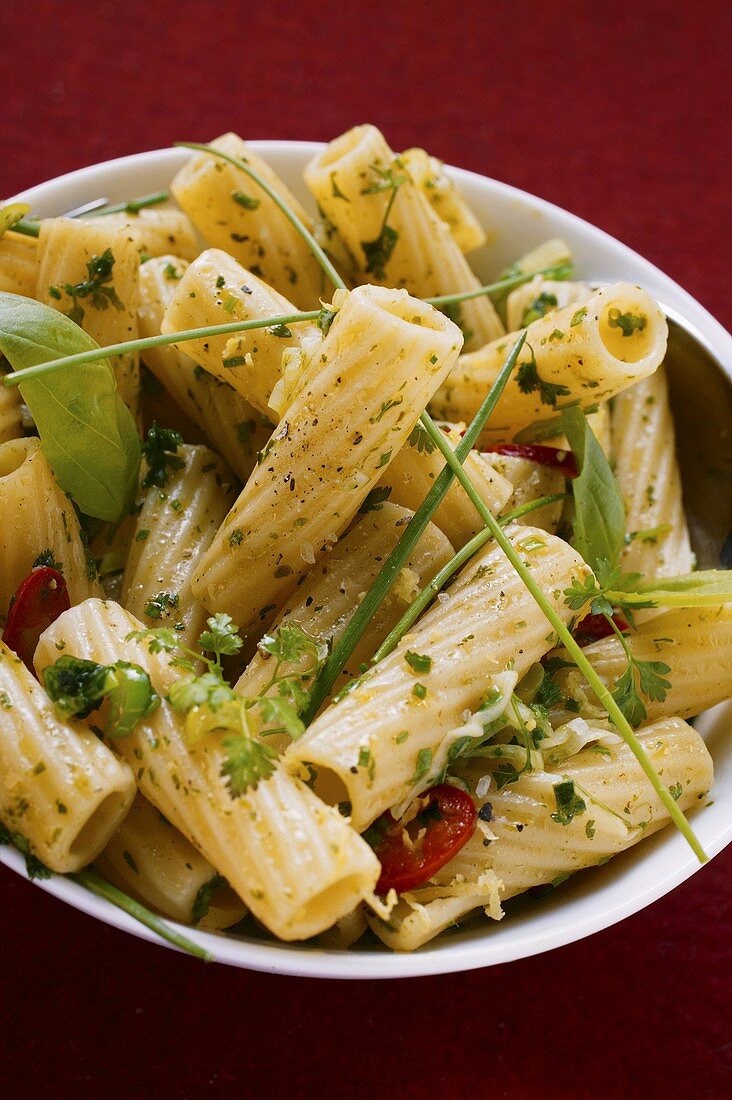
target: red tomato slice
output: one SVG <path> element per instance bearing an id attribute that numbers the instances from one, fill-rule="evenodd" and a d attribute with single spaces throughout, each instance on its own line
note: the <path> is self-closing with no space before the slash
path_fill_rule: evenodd
<path id="1" fill-rule="evenodd" d="M 9 648 L 15 652 L 35 676 L 32 659 L 40 634 L 64 612 L 70 608 L 70 601 L 66 583 L 61 573 L 50 567 L 45 566 L 34 569 L 21 583 L 10 602 L 6 624 L 2 639 Z"/>
<path id="2" fill-rule="evenodd" d="M 590 614 L 581 621 L 574 633 L 575 639 L 583 646 L 614 634 L 611 625 L 603 615 L 596 615 Z M 621 632 L 629 630 L 629 625 L 619 613 L 614 613 L 613 621 Z"/>
<path id="3" fill-rule="evenodd" d="M 572 451 L 543 445 L 523 444 L 501 444 L 487 447 L 483 450 L 488 453 L 495 453 L 513 457 L 518 457 L 530 460 L 544 466 L 561 470 L 568 478 L 578 477 L 579 472 L 575 456 Z"/>
<path id="4" fill-rule="evenodd" d="M 447 863 L 467 842 L 476 830 L 477 814 L 472 798 L 458 787 L 444 784 L 426 791 L 422 798 L 427 799 L 426 804 L 417 816 L 407 827 L 414 835 L 412 848 L 405 843 L 404 828 L 388 811 L 377 820 L 369 831 L 374 837 L 374 850 L 381 864 L 381 875 L 376 886 L 376 893 L 385 894 L 392 888 L 401 893 L 421 885 Z M 417 833 L 426 830 L 422 838 L 417 840 Z"/>

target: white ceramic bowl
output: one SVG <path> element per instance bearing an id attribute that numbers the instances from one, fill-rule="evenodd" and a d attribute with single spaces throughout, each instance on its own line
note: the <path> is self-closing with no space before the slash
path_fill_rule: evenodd
<path id="1" fill-rule="evenodd" d="M 487 923 L 449 934 L 413 954 L 396 954 L 375 946 L 339 952 L 257 938 L 178 929 L 211 953 L 217 961 L 245 968 L 295 975 L 335 978 L 397 978 L 469 970 L 536 954 L 574 941 L 609 926 L 649 905 L 699 870 L 699 864 L 682 838 L 671 826 L 601 868 L 581 873 L 546 900 L 528 905 L 498 924 Z M 732 338 L 701 305 L 650 263 L 597 228 L 548 203 L 499 182 L 457 168 L 450 171 L 489 233 L 490 243 L 470 259 L 486 280 L 529 248 L 550 237 L 561 236 L 571 245 L 581 277 L 599 281 L 626 280 L 640 284 L 669 309 L 683 316 L 732 376 Z M 168 149 L 143 153 L 79 170 L 31 189 L 16 197 L 30 203 L 33 213 L 43 216 L 57 215 L 103 195 L 113 203 L 165 188 L 189 154 L 184 150 Z M 714 758 L 716 777 L 712 804 L 693 814 L 693 827 L 710 858 L 732 840 L 732 739 L 727 735 L 732 719 L 732 703 L 704 714 L 697 722 Z M 37 884 L 77 908 L 116 927 L 160 944 L 164 942 L 119 910 L 61 876 Z M 320 146 L 305 142 L 264 141 L 252 143 L 308 206 L 312 207 L 302 182 L 302 168 Z M 18 873 L 25 874 L 23 858 L 6 846 L 0 849 L 0 860 Z"/>

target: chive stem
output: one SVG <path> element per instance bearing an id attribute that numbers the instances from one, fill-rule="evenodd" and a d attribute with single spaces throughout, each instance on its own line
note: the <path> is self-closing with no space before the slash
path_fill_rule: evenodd
<path id="1" fill-rule="evenodd" d="M 153 931 L 163 939 L 182 950 L 204 961 L 215 961 L 213 956 L 203 948 L 177 932 L 158 916 L 123 892 L 113 886 L 93 871 L 87 869 L 65 876 L 91 892 L 116 906 Z"/>
<path id="2" fill-rule="evenodd" d="M 29 219 L 23 218 L 16 222 L 11 227 L 11 231 L 17 233 L 27 236 L 38 238 L 40 231 L 40 223 Z"/>
<path id="3" fill-rule="evenodd" d="M 169 191 L 159 191 L 131 200 L 110 205 L 90 213 L 89 217 L 101 217 L 120 212 L 135 215 L 142 209 L 151 207 L 167 201 L 170 197 Z"/>
<path id="4" fill-rule="evenodd" d="M 472 501 L 486 525 L 555 631 L 576 665 L 583 674 L 618 731 L 631 749 L 673 822 L 685 838 L 701 863 L 707 862 L 707 857 L 686 818 L 661 780 L 641 743 L 609 691 L 562 620 L 557 614 L 509 540 L 485 504 L 441 431 L 428 418 L 423 420 L 423 424 Z"/>
<path id="5" fill-rule="evenodd" d="M 153 336 L 111 345 L 103 348 L 98 348 L 32 366 L 4 376 L 1 383 L 9 387 L 19 385 L 28 379 L 51 372 L 59 368 L 99 361 L 106 358 L 155 347 L 181 343 L 196 339 L 207 339 L 214 336 L 224 335 L 308 321 L 316 321 L 321 311 L 314 310 L 266 318 L 230 322 L 224 324 Z"/>
<path id="6" fill-rule="evenodd" d="M 472 290 L 423 299 L 427 303 L 438 308 L 498 292 L 505 292 L 522 285 L 534 279 L 537 275 L 549 279 L 566 279 L 572 270 L 569 265 L 561 264 L 534 272 L 524 273 L 506 277 Z"/>
<path id="7" fill-rule="evenodd" d="M 322 667 L 313 686 L 308 706 L 302 717 L 306 725 L 310 723 L 321 706 L 376 611 L 394 584 L 419 539 L 454 479 L 454 473 L 447 465 L 437 478 L 431 489 L 411 519 L 399 541 L 386 560 L 374 581 L 351 618 L 346 629 Z M 497 403 L 514 368 L 525 339 L 523 332 L 515 342 L 498 376 L 472 422 L 454 452 L 450 449 L 458 465 L 465 461 Z M 422 413 L 422 423 L 438 432 L 427 413 Z"/>
<path id="8" fill-rule="evenodd" d="M 205 143 L 185 142 L 174 142 L 175 146 L 202 152 L 224 160 L 245 173 L 258 184 L 277 206 L 306 243 L 326 275 L 337 289 L 346 289 L 346 284 L 310 231 L 298 216 L 260 173 L 245 161 Z"/>

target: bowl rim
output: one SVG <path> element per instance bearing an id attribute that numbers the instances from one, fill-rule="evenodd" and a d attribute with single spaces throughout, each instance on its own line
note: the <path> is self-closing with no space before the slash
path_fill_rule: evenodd
<path id="1" fill-rule="evenodd" d="M 665 830 L 643 843 L 643 853 L 661 837 L 668 852 L 668 867 L 653 876 L 645 876 L 636 865 L 639 861 L 624 862 L 620 879 L 633 882 L 633 890 L 620 893 L 610 906 L 596 905 L 578 920 L 562 919 L 562 914 L 573 901 L 564 894 L 544 913 L 557 911 L 558 919 L 541 922 L 535 931 L 531 918 L 514 926 L 514 935 L 499 937 L 490 933 L 503 925 L 487 925 L 479 938 L 440 940 L 408 955 L 385 949 L 336 951 L 297 943 L 260 941 L 201 931 L 166 920 L 169 925 L 212 954 L 215 961 L 254 970 L 293 976 L 347 979 L 402 978 L 467 971 L 530 956 L 569 944 L 610 926 L 648 906 L 701 869 L 682 837 Z M 670 316 L 679 316 L 732 378 L 732 337 L 700 303 L 657 267 L 611 235 L 563 208 L 515 187 L 465 169 L 447 166 L 448 175 L 468 189 L 483 191 L 488 201 L 493 197 L 521 204 L 551 222 L 560 221 L 569 235 L 588 237 L 591 251 L 604 251 L 630 266 L 628 277 L 642 282 L 652 295 L 659 297 Z M 141 167 L 172 175 L 191 153 L 183 148 L 166 148 L 137 153 L 76 169 L 18 193 L 13 200 L 69 209 L 86 199 L 78 195 L 96 178 L 113 176 Z M 178 950 L 120 910 L 61 875 L 36 882 L 45 891 L 101 921 L 153 943 Z M 732 841 L 732 820 L 726 820 L 721 804 L 705 807 L 704 828 L 698 830 L 710 859 Z M 324 147 L 325 142 L 258 140 L 247 142 L 262 155 L 302 161 Z M 10 847 L 0 847 L 0 862 L 25 878 L 24 858 Z M 721 707 L 705 714 L 703 722 L 713 721 Z M 637 847 L 623 854 L 623 858 L 639 852 Z"/>

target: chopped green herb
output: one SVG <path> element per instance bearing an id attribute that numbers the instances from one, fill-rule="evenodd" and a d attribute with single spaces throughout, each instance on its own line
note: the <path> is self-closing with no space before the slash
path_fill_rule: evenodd
<path id="1" fill-rule="evenodd" d="M 427 655 L 418 654 L 407 650 L 403 656 L 407 663 L 414 672 L 418 674 L 427 674 L 431 671 L 432 665 L 432 658 Z"/>

